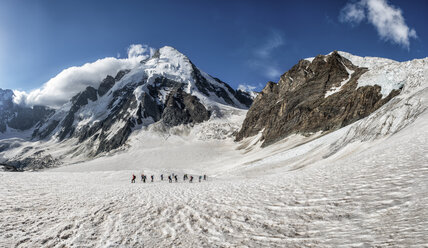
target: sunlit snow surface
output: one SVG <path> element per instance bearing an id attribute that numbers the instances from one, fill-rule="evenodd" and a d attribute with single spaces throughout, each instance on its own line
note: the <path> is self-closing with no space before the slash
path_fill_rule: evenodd
<path id="1" fill-rule="evenodd" d="M 192 128 L 176 127 L 167 132 L 160 132 L 155 125 L 148 129 L 134 132 L 129 139 L 128 149 L 98 159 L 42 172 L 0 173 L 0 247 L 425 247 L 428 242 L 428 113 L 428 72 L 426 60 L 415 61 L 423 65 L 407 77 L 402 93 L 368 117 L 330 134 L 317 133 L 309 137 L 293 135 L 276 144 L 260 149 L 259 135 L 237 143 L 233 142 L 233 134 L 243 121 L 246 111 L 230 108 L 224 117 L 199 124 Z M 175 173 L 179 175 L 179 183 L 159 182 L 160 173 L 166 174 Z M 157 176 L 154 183 L 143 183 L 138 179 L 141 173 Z M 183 172 L 194 175 L 196 180 L 193 184 L 182 181 Z M 209 180 L 199 183 L 196 176 L 207 173 Z M 137 183 L 130 184 L 131 173 L 137 174 Z"/>
<path id="2" fill-rule="evenodd" d="M 208 182 L 183 183 L 180 176 L 180 183 L 159 182 L 158 176 L 155 183 L 130 183 L 130 174 L 142 171 L 148 161 L 141 160 L 141 169 L 119 170 L 133 160 L 106 162 L 105 166 L 118 171 L 67 172 L 0 173 L 0 244 L 5 247 L 75 246 L 94 247 L 136 247 L 142 245 L 153 247 L 185 246 L 190 247 L 214 246 L 231 247 L 241 246 L 262 247 L 307 246 L 327 247 L 336 246 L 420 246 L 428 243 L 428 154 L 428 130 L 428 117 L 426 113 L 409 127 L 392 137 L 376 144 L 361 144 L 336 155 L 335 159 L 308 165 L 302 168 L 293 170 L 285 163 L 273 166 L 267 162 L 253 169 L 248 176 L 235 171 L 229 175 L 213 176 L 210 172 L 219 172 L 210 165 L 207 170 L 204 162 L 193 163 L 191 156 L 185 169 L 171 161 L 170 168 L 154 169 L 155 165 L 144 170 L 148 175 L 164 172 L 180 172 L 188 170 L 196 174 L 207 172 L 210 177 Z M 197 157 L 211 148 L 213 153 L 222 151 L 214 145 L 193 151 Z M 316 153 L 315 147 L 309 154 Z M 275 174 L 265 172 L 274 170 Z"/>
<path id="3" fill-rule="evenodd" d="M 224 145 L 216 142 L 190 142 L 166 139 L 169 149 L 154 145 L 153 153 L 132 151 L 126 156 L 119 155 L 82 164 L 39 173 L 0 173 L 0 244 L 4 247 L 74 246 L 79 247 L 169 247 L 194 247 L 213 246 L 227 247 L 246 246 L 255 247 L 314 246 L 319 247 L 344 246 L 384 246 L 419 247 L 428 243 L 428 128 L 428 112 L 424 112 L 417 120 L 404 129 L 388 138 L 371 142 L 356 142 L 325 160 L 319 157 L 332 141 L 344 134 L 345 128 L 293 149 L 287 142 L 252 152 L 249 156 L 264 157 L 264 161 L 249 161 L 246 169 L 238 166 L 244 156 L 229 139 Z M 130 183 L 131 173 L 156 174 L 155 183 Z M 208 182 L 183 183 L 181 177 L 184 172 L 196 175 L 207 173 L 209 178 Z M 159 182 L 158 174 L 179 173 L 180 183 Z M 289 138 L 296 141 L 306 138 L 297 136 Z M 294 157 L 286 153 L 296 153 Z"/>

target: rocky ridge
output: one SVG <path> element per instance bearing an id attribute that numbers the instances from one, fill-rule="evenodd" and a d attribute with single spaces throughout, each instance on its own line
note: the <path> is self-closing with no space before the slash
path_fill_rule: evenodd
<path id="1" fill-rule="evenodd" d="M 14 94 L 12 90 L 5 89 L 7 90 L 0 89 L 0 133 L 4 133 L 10 128 L 22 131 L 29 129 L 38 123 L 42 122 L 52 114 L 55 111 L 44 106 L 36 106 L 28 107 L 24 106 L 16 105 L 13 101 Z"/>
<path id="2" fill-rule="evenodd" d="M 336 130 L 365 117 L 372 113 L 399 93 L 401 89 L 394 89 L 385 96 L 381 93 L 382 87 L 378 85 L 368 85 L 360 87 L 358 83 L 359 78 L 370 69 L 357 66 L 336 51 L 328 55 L 322 55 L 306 60 L 301 60 L 287 72 L 282 75 L 278 83 L 269 82 L 257 97 L 249 110 L 241 128 L 236 137 L 238 141 L 262 132 L 263 147 L 276 142 L 292 134 L 297 133 L 308 135 L 320 131 L 324 132 Z"/>

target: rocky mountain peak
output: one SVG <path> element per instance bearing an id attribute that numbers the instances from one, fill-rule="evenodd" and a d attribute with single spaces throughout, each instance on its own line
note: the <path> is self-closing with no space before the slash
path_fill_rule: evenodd
<path id="1" fill-rule="evenodd" d="M 23 131 L 31 128 L 41 121 L 42 121 L 50 115 L 54 111 L 44 106 L 35 106 L 29 107 L 16 105 L 13 101 L 14 94 L 12 90 L 8 89 L 0 89 L 0 133 L 7 132 L 8 128 L 15 129 Z"/>
<path id="2" fill-rule="evenodd" d="M 33 136 L 34 140 L 54 139 L 60 142 L 74 141 L 78 147 L 88 147 L 83 150 L 77 148 L 70 152 L 76 156 L 84 153 L 89 156 L 95 156 L 123 146 L 132 132 L 156 123 L 167 128 L 179 125 L 193 125 L 207 120 L 214 116 L 222 116 L 217 114 L 223 106 L 239 108 L 248 108 L 252 102 L 252 98 L 248 93 L 235 90 L 226 83 L 202 71 L 184 55 L 174 48 L 167 46 L 159 49 L 149 58 L 140 62 L 138 66 L 130 70 L 119 71 L 116 75 L 107 76 L 98 84 L 98 88 L 89 87 L 72 97 L 70 101 L 59 109 L 45 122 L 34 130 Z M 213 111 L 217 111 L 215 115 L 211 115 Z"/>
<path id="3" fill-rule="evenodd" d="M 3 101 L 12 100 L 12 99 L 14 95 L 13 91 L 9 89 L 1 89 L 0 87 L 0 101 Z"/>
<path id="4" fill-rule="evenodd" d="M 399 90 L 393 90 L 385 98 L 381 93 L 381 87 L 377 85 L 358 87 L 358 78 L 369 70 L 355 65 L 350 61 L 335 51 L 327 55 L 319 55 L 313 58 L 301 60 L 287 72 L 282 75 L 278 83 L 269 82 L 255 100 L 248 112 L 241 129 L 238 133 L 236 139 L 240 140 L 246 137 L 253 136 L 264 129 L 262 137 L 264 146 L 273 143 L 293 133 L 300 133 L 306 135 L 320 131 L 331 131 L 342 127 L 367 116 L 399 93 Z"/>

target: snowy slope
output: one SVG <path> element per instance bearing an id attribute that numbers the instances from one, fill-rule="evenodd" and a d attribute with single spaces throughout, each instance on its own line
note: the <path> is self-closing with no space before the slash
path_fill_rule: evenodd
<path id="1" fill-rule="evenodd" d="M 305 246 L 328 247 L 369 247 L 374 246 L 423 247 L 428 241 L 428 213 L 426 209 L 428 191 L 428 129 L 428 112 L 424 112 L 411 124 L 391 136 L 373 141 L 355 142 L 327 159 L 319 159 L 331 149 L 330 145 L 358 123 L 295 147 L 296 141 L 302 141 L 305 137 L 294 137 L 287 141 L 253 153 L 263 153 L 264 160 L 257 159 L 241 167 L 236 165 L 247 151 L 240 149 L 236 154 L 232 148 L 243 144 L 232 144 L 226 149 L 209 142 L 191 145 L 169 138 L 165 140 L 163 157 L 171 163 L 152 165 L 152 156 L 130 165 L 134 161 L 144 157 L 135 158 L 136 152 L 127 157 L 104 159 L 98 164 L 93 162 L 39 173 L 0 173 L 0 243 L 9 246 L 25 247 L 32 246 L 58 246 L 129 247 L 137 246 L 156 247 L 179 246 L 193 247 L 212 246 L 235 247 L 300 247 Z M 130 184 L 130 174 L 143 172 L 156 175 L 156 182 Z M 199 183 L 183 183 L 181 178 L 184 172 L 196 175 L 207 173 L 210 181 Z M 227 150 L 224 159 L 231 162 L 227 168 L 216 168 L 210 165 L 208 160 Z M 180 182 L 171 184 L 159 180 L 159 173 L 179 173 Z M 189 156 L 185 164 L 175 163 L 174 153 L 180 151 Z M 191 155 L 209 153 L 207 159 L 192 159 Z"/>

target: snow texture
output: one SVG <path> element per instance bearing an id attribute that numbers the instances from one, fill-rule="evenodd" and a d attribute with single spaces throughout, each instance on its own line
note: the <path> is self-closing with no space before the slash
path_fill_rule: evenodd
<path id="1" fill-rule="evenodd" d="M 357 143 L 326 160 L 315 159 L 328 145 L 305 145 L 287 150 L 297 152 L 295 157 L 284 156 L 281 152 L 269 157 L 267 153 L 274 154 L 273 150 L 280 150 L 290 144 L 284 143 L 263 153 L 266 160 L 261 163 L 248 162 L 245 169 L 236 165 L 242 156 L 242 151 L 232 150 L 233 143 L 229 143 L 230 147 L 213 143 L 186 143 L 166 139 L 169 147 L 153 146 L 155 155 L 169 153 L 161 159 L 165 163 L 157 164 L 148 151 L 136 158 L 132 153 L 125 156 L 106 158 L 99 161 L 38 173 L 0 173 L 0 243 L 7 247 L 89 246 L 94 247 L 169 247 L 173 246 L 202 247 L 208 246 L 231 247 L 296 247 L 309 246 L 324 247 L 381 246 L 420 247 L 428 242 L 427 184 L 428 180 L 428 132 L 426 128 L 428 117 L 426 113 L 409 127 L 387 139 L 371 143 Z M 131 173 L 156 174 L 156 182 L 130 184 Z M 184 172 L 197 176 L 206 172 L 209 176 L 209 181 L 191 183 L 181 181 Z M 158 178 L 160 174 L 178 173 L 180 182 L 171 184 Z M 330 142 L 340 135 L 333 133 L 321 138 L 324 144 Z M 229 165 L 222 167 L 221 159 L 229 161 Z M 304 162 L 306 156 L 315 160 Z"/>

